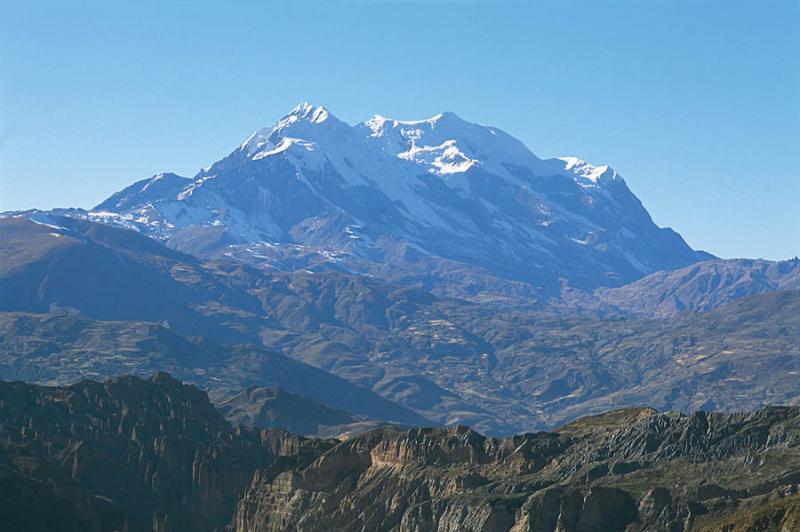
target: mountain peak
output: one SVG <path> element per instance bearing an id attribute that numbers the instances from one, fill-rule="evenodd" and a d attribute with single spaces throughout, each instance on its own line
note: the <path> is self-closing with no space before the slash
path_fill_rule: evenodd
<path id="1" fill-rule="evenodd" d="M 451 111 L 444 111 L 429 119 L 432 121 L 439 122 L 445 120 L 451 120 L 460 121 L 464 122 L 464 120 L 455 113 Z"/>
<path id="2" fill-rule="evenodd" d="M 101 204 L 102 210 L 127 216 L 124 221 L 164 239 L 182 238 L 193 250 L 199 235 L 212 241 L 214 253 L 234 252 L 250 260 L 297 267 L 288 257 L 296 245 L 318 249 L 321 257 L 332 264 L 340 253 L 353 253 L 355 269 L 364 259 L 375 272 L 388 266 L 382 261 L 401 246 L 433 257 L 460 262 L 553 292 L 561 288 L 555 279 L 563 277 L 580 289 L 629 281 L 661 268 L 686 266 L 702 257 L 672 232 L 658 228 L 618 174 L 608 166 L 594 166 L 578 158 L 539 159 L 523 142 L 498 128 L 464 120 L 448 110 L 423 120 L 401 121 L 379 115 L 352 126 L 336 118 L 325 107 L 303 102 L 270 126 L 256 131 L 236 150 L 188 182 L 180 177 L 157 177 L 139 183 Z M 403 267 L 421 276 L 419 266 L 410 259 Z M 451 280 L 441 277 L 442 286 L 451 286 Z M 317 251 L 301 251 L 308 257 Z"/>
<path id="3" fill-rule="evenodd" d="M 301 115 L 308 114 L 308 112 L 314 108 L 313 104 L 307 101 L 303 101 L 293 108 L 288 115 Z"/>
<path id="4" fill-rule="evenodd" d="M 306 120 L 312 123 L 317 124 L 324 122 L 331 116 L 328 110 L 323 106 L 315 106 L 308 102 L 302 102 L 293 109 L 290 113 L 283 117 L 282 121 L 287 119 L 291 123 L 300 120 Z"/>
<path id="5" fill-rule="evenodd" d="M 388 127 L 390 129 L 405 126 L 422 126 L 427 125 L 434 126 L 439 123 L 448 122 L 455 123 L 460 122 L 465 124 L 469 124 L 454 113 L 449 111 L 444 111 L 426 119 L 416 120 L 399 120 L 376 114 L 363 124 L 373 131 L 373 136 L 378 136 Z"/>
<path id="6" fill-rule="evenodd" d="M 296 138 L 310 140 L 324 130 L 343 126 L 349 127 L 334 116 L 323 106 L 315 106 L 308 102 L 302 102 L 285 115 L 274 124 L 257 130 L 241 143 L 240 149 L 251 155 L 261 151 L 275 152 L 276 147 L 281 145 L 280 138 Z M 294 142 L 284 143 L 286 147 Z"/>

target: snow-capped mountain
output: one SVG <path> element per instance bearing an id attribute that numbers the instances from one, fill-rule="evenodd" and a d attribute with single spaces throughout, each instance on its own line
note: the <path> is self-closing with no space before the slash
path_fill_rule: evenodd
<path id="1" fill-rule="evenodd" d="M 335 269 L 377 275 L 402 284 L 419 284 L 435 291 L 476 298 L 515 294 L 528 297 L 556 292 L 565 281 L 577 289 L 621 285 L 658 270 L 678 268 L 710 256 L 691 249 L 674 230 L 657 227 L 623 179 L 609 166 L 594 166 L 575 157 L 540 160 L 521 142 L 497 128 L 470 123 L 448 112 L 420 121 L 400 121 L 378 116 L 352 126 L 339 120 L 325 108 L 302 103 L 275 124 L 252 133 L 234 152 L 191 178 L 166 173 L 142 180 L 111 196 L 89 213 L 90 218 L 131 226 L 174 247 L 208 257 L 226 255 L 276 269 Z"/>

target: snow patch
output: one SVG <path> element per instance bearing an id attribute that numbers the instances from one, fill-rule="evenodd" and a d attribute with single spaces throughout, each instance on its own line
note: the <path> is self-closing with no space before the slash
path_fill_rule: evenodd
<path id="1" fill-rule="evenodd" d="M 55 222 L 50 216 L 45 213 L 41 212 L 37 212 L 28 216 L 28 220 L 37 225 L 40 225 L 51 229 L 63 231 L 67 231 L 67 228 L 55 224 Z"/>
<path id="2" fill-rule="evenodd" d="M 455 140 L 450 139 L 437 146 L 426 146 L 418 147 L 412 142 L 410 148 L 403 152 L 398 153 L 397 157 L 427 166 L 427 171 L 431 173 L 442 175 L 467 172 L 466 171 L 478 162 L 470 158 L 458 149 Z"/>
<path id="3" fill-rule="evenodd" d="M 613 180 L 618 177 L 616 172 L 607 165 L 599 166 L 595 166 L 577 157 L 570 156 L 568 157 L 558 157 L 559 160 L 564 161 L 565 165 L 564 170 L 577 177 L 582 179 L 576 180 L 579 185 L 585 185 L 597 184 L 602 181 Z"/>

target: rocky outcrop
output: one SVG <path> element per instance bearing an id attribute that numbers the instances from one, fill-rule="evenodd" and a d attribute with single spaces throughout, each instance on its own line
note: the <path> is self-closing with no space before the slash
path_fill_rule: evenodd
<path id="1" fill-rule="evenodd" d="M 22 508 L 42 518 L 42 529 L 47 529 L 49 512 L 39 516 L 37 509 L 42 506 L 62 519 L 74 530 L 215 530 L 228 524 L 235 503 L 257 469 L 268 472 L 302 462 L 306 447 L 301 439 L 284 433 L 235 430 L 213 407 L 205 393 L 161 373 L 146 381 L 135 377 L 121 377 L 104 383 L 86 382 L 63 388 L 47 388 L 18 383 L 0 383 L 0 464 L 7 473 L 0 481 L 7 496 L 2 499 L 0 514 L 12 516 Z"/>
<path id="2" fill-rule="evenodd" d="M 795 530 L 800 516 L 800 408 L 766 407 L 751 413 L 661 413 L 649 408 L 619 410 L 578 420 L 552 432 L 529 433 L 502 439 L 486 437 L 466 427 L 400 429 L 389 426 L 343 440 L 309 439 L 282 432 L 232 427 L 212 406 L 205 392 L 158 373 L 151 378 L 121 377 L 103 383 L 85 382 L 62 388 L 0 382 L 0 523 L 13 530 L 208 532 L 325 531 L 505 531 L 614 532 L 708 530 Z"/>
<path id="3" fill-rule="evenodd" d="M 626 491 L 611 487 L 597 486 L 587 490 L 554 488 L 535 493 L 528 498 L 517 514 L 517 520 L 513 527 L 513 532 L 553 530 L 575 530 L 586 531 L 625 530 L 627 526 L 639 521 L 635 499 Z"/>
<path id="4" fill-rule="evenodd" d="M 780 497 L 800 479 L 795 473 L 800 462 L 800 409 L 772 407 L 748 414 L 664 414 L 648 409 L 623 410 L 577 421 L 553 433 L 528 434 L 501 440 L 482 436 L 463 426 L 445 429 L 381 430 L 338 444 L 306 467 L 282 473 L 273 479 L 255 477 L 237 506 L 234 522 L 235 531 L 322 530 L 371 530 L 590 531 L 681 530 L 702 526 L 752 503 L 755 497 Z"/>

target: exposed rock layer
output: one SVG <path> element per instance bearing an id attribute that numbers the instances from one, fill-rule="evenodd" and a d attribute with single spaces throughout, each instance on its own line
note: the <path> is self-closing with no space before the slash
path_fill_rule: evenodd
<path id="1" fill-rule="evenodd" d="M 237 507 L 235 522 L 237 531 L 310 530 L 421 530 L 548 531 L 681 530 L 713 525 L 718 522 L 741 523 L 757 521 L 746 511 L 766 500 L 775 507 L 770 519 L 790 523 L 796 516 L 797 484 L 800 480 L 800 408 L 767 408 L 748 414 L 661 414 L 649 409 L 617 411 L 591 418 L 584 418 L 553 433 L 528 434 L 500 440 L 483 437 L 465 427 L 374 432 L 340 444 L 303 469 L 283 473 L 271 481 L 256 478 Z"/>
<path id="2" fill-rule="evenodd" d="M 750 413 L 726 414 L 701 412 L 688 416 L 645 409 L 622 410 L 581 419 L 556 431 L 489 439 L 465 427 L 401 430 L 387 427 L 343 441 L 304 439 L 282 432 L 234 430 L 213 408 L 204 393 L 160 373 L 147 381 L 126 376 L 103 383 L 86 382 L 61 389 L 0 382 L 0 519 L 9 526 L 29 530 L 155 530 L 159 531 L 388 530 L 574 531 L 699 530 L 793 530 L 800 518 L 800 408 L 769 407 Z"/>
<path id="3" fill-rule="evenodd" d="M 192 386 L 184 385 L 165 374 L 157 374 L 147 382 L 135 377 L 121 377 L 104 383 L 84 382 L 65 388 L 38 387 L 20 383 L 0 383 L 0 485 L 5 495 L 0 503 L 0 514 L 5 522 L 24 523 L 23 530 L 155 530 L 159 531 L 212 530 L 226 526 L 234 505 L 256 470 L 269 471 L 275 467 L 287 467 L 301 452 L 311 452 L 326 445 L 321 439 L 310 445 L 287 433 L 234 430 L 213 407 L 204 393 Z"/>

